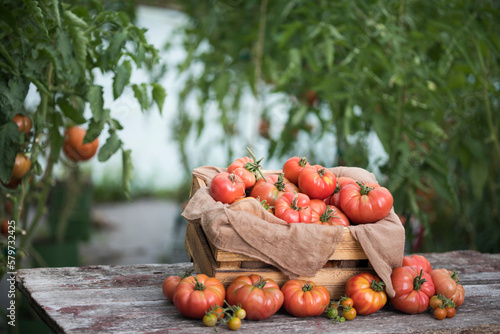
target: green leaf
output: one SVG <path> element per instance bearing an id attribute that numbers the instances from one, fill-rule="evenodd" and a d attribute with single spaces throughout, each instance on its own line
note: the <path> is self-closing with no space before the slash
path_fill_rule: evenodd
<path id="1" fill-rule="evenodd" d="M 60 108 L 64 115 L 70 119 L 77 124 L 83 124 L 87 121 L 83 115 L 83 110 L 79 110 L 72 105 L 69 101 L 61 97 L 57 100 L 57 104 Z"/>
<path id="2" fill-rule="evenodd" d="M 69 23 L 67 29 L 69 32 L 72 42 L 74 54 L 77 60 L 77 62 L 80 68 L 80 73 L 84 73 L 86 68 L 86 61 L 87 49 L 89 41 L 85 34 L 85 30 L 87 27 L 87 23 L 69 10 L 65 10 L 64 13 L 65 23 Z"/>
<path id="3" fill-rule="evenodd" d="M 15 158 L 18 150 L 17 146 L 19 143 L 19 132 L 17 127 L 14 122 L 8 122 L 0 126 L 0 152 L 2 152 L 0 158 L 0 180 L 5 183 L 9 182 L 11 178 L 14 166 Z"/>
<path id="4" fill-rule="evenodd" d="M 134 93 L 134 95 L 141 107 L 142 112 L 143 111 L 147 110 L 149 106 L 149 102 L 147 88 L 147 86 L 144 82 L 140 85 L 135 84 L 132 86 Z"/>
<path id="5" fill-rule="evenodd" d="M 126 42 L 128 37 L 128 30 L 126 29 L 122 29 L 116 34 L 114 36 L 108 48 L 106 53 L 107 57 L 111 64 L 116 64 L 121 56 L 122 50 L 125 45 Z"/>
<path id="6" fill-rule="evenodd" d="M 90 108 L 92 112 L 93 117 L 97 122 L 103 119 L 104 110 L 103 109 L 104 104 L 103 93 L 103 88 L 100 86 L 96 85 L 92 85 L 89 90 L 87 94 L 87 98 L 90 104 Z"/>
<path id="7" fill-rule="evenodd" d="M 125 61 L 125 62 L 116 68 L 116 73 L 113 82 L 113 95 L 114 99 L 116 99 L 122 94 L 125 87 L 129 82 L 132 70 L 132 69 L 131 65 L 129 61 Z"/>
<path id="8" fill-rule="evenodd" d="M 88 143 L 91 142 L 97 138 L 98 138 L 102 131 L 106 123 L 110 118 L 110 113 L 109 109 L 105 109 L 103 113 L 103 115 L 102 119 L 98 120 L 94 118 L 91 119 L 86 134 L 84 138 L 84 143 Z"/>
<path id="9" fill-rule="evenodd" d="M 159 109 L 160 114 L 161 114 L 166 96 L 166 93 L 164 87 L 160 85 L 161 84 L 155 82 L 151 85 L 153 86 L 152 95 L 153 100 L 155 101 Z"/>
<path id="10" fill-rule="evenodd" d="M 110 131 L 110 135 L 106 141 L 106 143 L 99 149 L 98 156 L 98 161 L 103 162 L 108 160 L 112 155 L 118 151 L 122 145 L 122 142 L 114 131 Z"/>
<path id="11" fill-rule="evenodd" d="M 133 175 L 133 165 L 131 157 L 131 151 L 129 150 L 124 150 L 122 147 L 122 186 L 125 197 L 130 200 L 131 187 L 130 185 Z"/>

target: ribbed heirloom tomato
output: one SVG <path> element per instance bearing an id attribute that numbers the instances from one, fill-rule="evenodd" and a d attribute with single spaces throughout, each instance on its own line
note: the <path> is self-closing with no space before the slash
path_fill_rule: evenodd
<path id="1" fill-rule="evenodd" d="M 333 205 L 326 205 L 324 201 L 317 199 L 313 199 L 310 201 L 311 211 L 311 223 L 315 224 L 328 225 L 334 225 L 349 226 L 350 223 L 346 215 Z"/>
<path id="2" fill-rule="evenodd" d="M 340 208 L 340 192 L 343 187 L 348 184 L 357 182 L 353 179 L 348 177 L 337 177 L 336 180 L 336 187 L 334 191 L 330 196 L 325 199 L 325 203 L 329 205 L 332 205 L 338 208 Z"/>
<path id="3" fill-rule="evenodd" d="M 199 275 L 186 277 L 180 281 L 176 288 L 173 300 L 175 307 L 186 317 L 196 319 L 202 319 L 206 312 L 213 306 L 217 305 L 222 307 L 225 299 L 225 288 L 219 280 L 213 277 L 209 277 L 204 274 L 197 274 Z"/>
<path id="4" fill-rule="evenodd" d="M 422 269 L 426 272 L 430 274 L 432 270 L 432 267 L 429 261 L 424 256 L 416 254 L 415 254 L 408 256 L 404 256 L 402 266 L 413 266 Z"/>
<path id="5" fill-rule="evenodd" d="M 214 200 L 227 204 L 233 203 L 236 199 L 240 198 L 245 197 L 245 185 L 242 179 L 238 176 L 233 173 L 221 172 L 214 177 L 210 185 L 210 193 Z"/>
<path id="6" fill-rule="evenodd" d="M 318 285 L 311 281 L 301 280 L 288 280 L 281 288 L 281 290 L 284 296 L 284 301 L 283 306 L 287 312 L 297 317 L 320 316 L 324 311 L 330 302 L 330 296 L 328 291 L 324 286 Z"/>
<path id="7" fill-rule="evenodd" d="M 303 168 L 310 165 L 305 157 L 299 157 L 295 157 L 289 158 L 285 163 L 283 167 L 284 177 L 294 184 L 298 185 L 298 177 L 300 173 Z"/>
<path id="8" fill-rule="evenodd" d="M 164 281 L 162 285 L 162 291 L 164 295 L 168 300 L 173 301 L 174 294 L 177 287 L 179 283 L 182 279 L 187 277 L 190 276 L 191 272 L 187 272 L 182 276 L 168 276 Z"/>
<path id="9" fill-rule="evenodd" d="M 453 300 L 456 308 L 463 304 L 465 293 L 463 286 L 459 283 L 458 274 L 454 271 L 452 272 L 446 269 L 440 268 L 442 269 L 434 269 L 430 274 L 436 290 L 436 294 L 441 294 L 447 298 Z"/>
<path id="10" fill-rule="evenodd" d="M 381 309 L 387 303 L 387 296 L 385 292 L 385 284 L 380 279 L 380 278 L 370 273 L 362 273 L 354 276 L 349 279 L 346 284 L 345 291 L 346 295 L 352 299 L 358 315 L 369 315 Z"/>
<path id="11" fill-rule="evenodd" d="M 384 187 L 379 186 L 377 183 L 365 183 L 357 182 L 349 184 L 342 188 L 340 194 L 341 209 L 353 223 L 359 224 L 368 223 L 372 223 L 386 217 L 389 213 L 393 204 L 393 198 L 389 190 Z"/>
<path id="12" fill-rule="evenodd" d="M 272 175 L 266 176 L 265 180 L 260 178 L 253 187 L 250 193 L 250 197 L 259 198 L 261 201 L 265 199 L 269 206 L 275 206 L 276 202 L 283 193 L 287 191 L 290 192 L 299 191 L 298 187 L 285 178 L 284 177 L 284 172 L 279 175 Z"/>
<path id="13" fill-rule="evenodd" d="M 264 279 L 259 275 L 253 274 L 248 276 L 240 276 L 235 278 L 228 287 L 226 296 L 227 302 L 231 305 L 238 305 L 246 311 L 246 319 L 253 320 L 262 320 L 266 319 L 277 312 L 281 308 L 284 299 L 283 294 L 276 282 L 271 279 Z"/>
<path id="14" fill-rule="evenodd" d="M 99 143 L 97 138 L 93 141 L 89 143 L 83 143 L 86 134 L 86 130 L 77 126 L 73 126 L 66 129 L 65 134 L 65 138 L 63 144 L 63 150 L 68 157 L 69 158 L 74 161 L 84 161 L 88 160 L 94 156 L 97 151 Z"/>
<path id="15" fill-rule="evenodd" d="M 434 295 L 435 291 L 434 285 L 431 276 L 427 273 L 420 269 L 417 270 L 415 267 L 403 266 L 394 269 L 391 275 L 391 279 L 393 287 L 396 293 L 395 297 L 390 298 L 391 304 L 399 311 L 409 314 L 415 314 L 424 312 L 428 308 L 430 299 Z"/>
<path id="16" fill-rule="evenodd" d="M 298 184 L 300 191 L 308 195 L 312 199 L 324 199 L 328 197 L 335 191 L 336 185 L 336 176 L 330 170 L 319 165 L 304 167 L 300 173 L 298 179 Z"/>
<path id="17" fill-rule="evenodd" d="M 285 192 L 277 201 L 275 205 L 275 216 L 283 220 L 289 224 L 292 223 L 311 223 L 311 215 L 310 200 L 308 196 L 302 193 Z"/>

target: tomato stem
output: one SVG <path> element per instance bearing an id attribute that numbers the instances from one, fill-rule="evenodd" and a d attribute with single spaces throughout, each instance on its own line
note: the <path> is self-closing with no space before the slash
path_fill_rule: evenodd
<path id="1" fill-rule="evenodd" d="M 196 282 L 195 285 L 194 290 L 198 291 L 202 291 L 205 290 L 205 285 L 203 283 L 199 282 L 196 276 L 194 276 L 195 282 Z"/>
<path id="2" fill-rule="evenodd" d="M 301 167 L 305 167 L 307 164 L 308 163 L 306 157 L 303 157 L 299 160 L 298 165 Z"/>
<path id="3" fill-rule="evenodd" d="M 378 281 L 374 279 L 371 283 L 371 289 L 377 292 L 380 292 L 384 291 L 385 287 L 385 283 L 381 281 L 379 283 Z"/>
<path id="4" fill-rule="evenodd" d="M 267 281 L 263 281 L 262 277 L 260 277 L 258 282 L 254 283 L 254 287 L 261 289 L 266 285 Z"/>
<path id="5" fill-rule="evenodd" d="M 278 178 L 277 182 L 274 183 L 274 185 L 278 190 L 279 191 L 285 191 L 284 173 L 281 173 Z"/>
<path id="6" fill-rule="evenodd" d="M 426 279 L 422 277 L 423 273 L 423 271 L 421 268 L 419 275 L 414 278 L 413 286 L 415 291 L 419 291 L 421 287 L 427 281 Z"/>
<path id="7" fill-rule="evenodd" d="M 260 176 L 263 180 L 267 182 L 266 178 L 262 172 L 260 162 L 265 158 L 261 158 L 258 162 L 254 154 L 249 147 L 246 147 L 247 150 L 254 162 L 253 163 L 249 162 L 245 164 L 245 168 L 253 173 L 257 176 L 261 175 Z"/>
<path id="8" fill-rule="evenodd" d="M 366 183 L 361 182 L 357 181 L 359 182 L 355 182 L 360 186 L 360 194 L 363 195 L 368 195 L 369 192 L 375 188 L 371 187 L 370 187 L 365 184 Z"/>
<path id="9" fill-rule="evenodd" d="M 314 288 L 313 287 L 311 283 L 306 283 L 303 287 L 302 290 L 305 292 L 310 291 Z"/>

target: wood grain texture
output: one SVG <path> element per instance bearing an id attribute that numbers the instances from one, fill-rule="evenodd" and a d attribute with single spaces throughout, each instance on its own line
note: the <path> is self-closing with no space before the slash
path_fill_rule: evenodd
<path id="1" fill-rule="evenodd" d="M 54 331 L 72 333 L 171 333 L 213 333 L 214 329 L 205 327 L 201 321 L 183 318 L 173 304 L 165 299 L 161 291 L 161 283 L 168 275 L 179 275 L 194 268 L 190 262 L 166 265 L 157 264 L 145 265 L 95 266 L 64 268 L 44 268 L 19 270 L 16 283 L 18 288 L 26 297 L 34 309 Z M 359 316 L 352 322 L 333 324 L 325 317 L 307 318 L 294 318 L 282 310 L 270 318 L 263 321 L 244 321 L 238 333 L 332 333 L 337 332 L 360 333 L 500 333 L 500 254 L 483 254 L 473 251 L 456 251 L 439 254 L 424 254 L 435 268 L 457 269 L 466 292 L 465 303 L 458 309 L 455 318 L 436 321 L 429 311 L 416 315 L 407 315 L 397 311 L 389 304 L 377 313 L 367 316 Z M 224 325 L 218 325 L 218 332 L 230 332 Z"/>

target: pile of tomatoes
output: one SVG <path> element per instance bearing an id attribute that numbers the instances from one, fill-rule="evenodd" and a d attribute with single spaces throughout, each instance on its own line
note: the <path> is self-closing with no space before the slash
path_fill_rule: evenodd
<path id="1" fill-rule="evenodd" d="M 247 157 L 239 158 L 228 166 L 227 172 L 221 172 L 214 177 L 210 185 L 210 194 L 217 201 L 227 204 L 231 204 L 249 197 L 257 199 L 264 207 L 268 211 L 288 223 L 309 223 L 327 225 L 343 225 L 373 223 L 387 216 L 393 206 L 393 198 L 389 190 L 376 183 L 366 183 L 347 177 L 337 177 L 331 170 L 320 165 L 311 165 L 305 157 L 291 157 L 284 163 L 281 175 L 263 175 L 260 164 L 261 159 L 257 162 L 253 153 L 249 150 L 251 158 Z"/>

